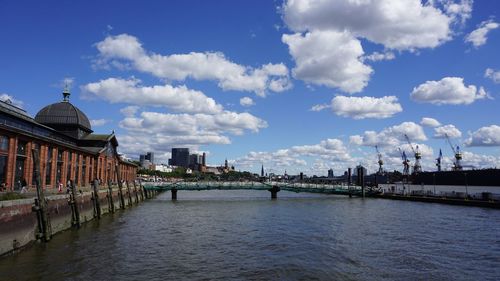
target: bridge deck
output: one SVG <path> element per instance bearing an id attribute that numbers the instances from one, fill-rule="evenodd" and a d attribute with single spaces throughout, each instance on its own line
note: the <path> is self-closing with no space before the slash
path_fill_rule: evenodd
<path id="1" fill-rule="evenodd" d="M 298 183 L 290 184 L 275 182 L 268 182 L 264 183 L 258 182 L 183 182 L 169 183 L 147 182 L 143 184 L 145 188 L 150 190 L 167 191 L 174 189 L 177 190 L 189 190 L 193 191 L 210 190 L 269 190 L 273 187 L 279 187 L 280 190 L 284 190 L 294 192 L 320 193 L 327 194 L 350 195 L 355 195 L 353 196 L 361 195 L 362 191 L 361 187 L 357 186 L 333 185 L 319 184 L 302 184 Z M 367 194 L 372 193 L 367 190 Z"/>

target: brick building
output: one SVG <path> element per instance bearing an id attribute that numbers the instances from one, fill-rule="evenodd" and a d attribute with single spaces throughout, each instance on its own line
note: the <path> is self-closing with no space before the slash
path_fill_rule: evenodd
<path id="1" fill-rule="evenodd" d="M 120 179 L 128 181 L 135 180 L 137 168 L 135 164 L 122 160 L 117 153 L 118 142 L 114 133 L 108 134 L 94 134 L 87 116 L 69 101 L 70 94 L 66 89 L 63 94 L 63 101 L 49 105 L 40 110 L 33 119 L 23 110 L 15 106 L 8 101 L 0 101 L 0 184 L 4 184 L 9 190 L 19 190 L 23 184 L 33 187 L 35 183 L 34 162 L 32 156 L 32 148 L 38 149 L 40 164 L 41 185 L 47 188 L 56 188 L 59 183 L 65 184 L 69 179 L 73 180 L 77 186 L 89 186 L 92 180 L 99 179 L 104 183 L 110 180 L 117 183 L 117 170 L 120 174 Z"/>

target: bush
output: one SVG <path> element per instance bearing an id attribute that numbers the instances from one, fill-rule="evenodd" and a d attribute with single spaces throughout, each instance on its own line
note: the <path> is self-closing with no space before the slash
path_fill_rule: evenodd
<path id="1" fill-rule="evenodd" d="M 18 193 L 14 192 L 8 192 L 0 196 L 0 201 L 15 200 L 19 199 L 23 199 L 26 197 Z"/>

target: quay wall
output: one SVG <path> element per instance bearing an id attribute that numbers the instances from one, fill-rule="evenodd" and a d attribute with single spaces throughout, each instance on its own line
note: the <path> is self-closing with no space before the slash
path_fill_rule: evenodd
<path id="1" fill-rule="evenodd" d="M 28 199 L 23 199 L 4 201 L 0 201 L 0 256 L 16 251 L 33 242 L 37 241 L 38 224 L 37 213 L 32 210 L 35 201 L 35 197 Z M 72 211 L 69 202 L 69 194 L 46 195 L 47 205 L 47 212 L 50 221 L 51 233 L 53 235 L 59 232 L 72 228 Z M 80 223 L 84 223 L 89 221 L 95 219 L 97 215 L 95 210 L 91 191 L 76 194 L 76 204 L 78 207 Z M 129 192 L 126 187 L 122 188 L 123 200 L 126 208 L 138 203 L 146 199 L 144 192 L 131 188 Z M 101 215 L 112 212 L 107 189 L 98 190 Z M 119 192 L 118 188 L 114 188 L 112 191 L 114 210 L 118 211 L 121 207 Z"/>

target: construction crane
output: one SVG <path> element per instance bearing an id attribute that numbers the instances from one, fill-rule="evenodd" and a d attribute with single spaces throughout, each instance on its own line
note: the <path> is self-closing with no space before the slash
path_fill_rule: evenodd
<path id="1" fill-rule="evenodd" d="M 401 155 L 403 162 L 402 162 L 404 167 L 403 171 L 403 175 L 404 177 L 408 177 L 409 175 L 410 164 L 410 160 L 407 157 L 405 151 L 402 151 L 401 148 L 398 148 L 399 151 Z"/>
<path id="2" fill-rule="evenodd" d="M 456 150 L 450 139 L 448 135 L 449 134 L 445 134 L 446 139 L 452 150 L 454 154 L 455 159 L 452 170 L 459 171 L 460 171 L 464 168 L 463 167 L 461 163 L 462 158 L 462 154 L 458 145 L 456 146 Z"/>
<path id="3" fill-rule="evenodd" d="M 437 170 L 439 173 L 441 170 L 442 154 L 442 153 L 441 149 L 440 149 L 438 158 L 436 158 L 436 162 Z"/>
<path id="4" fill-rule="evenodd" d="M 383 163 L 382 156 L 379 150 L 377 144 L 375 147 L 377 153 L 379 169 L 378 170 L 378 174 L 383 174 L 384 170 L 383 172 Z"/>
<path id="5" fill-rule="evenodd" d="M 415 163 L 413 167 L 413 173 L 418 173 L 422 171 L 422 168 L 420 162 L 421 157 L 421 153 L 419 152 L 419 148 L 417 144 L 416 149 L 413 146 L 407 134 L 406 134 L 404 135 L 411 149 L 414 154 L 415 159 Z"/>

